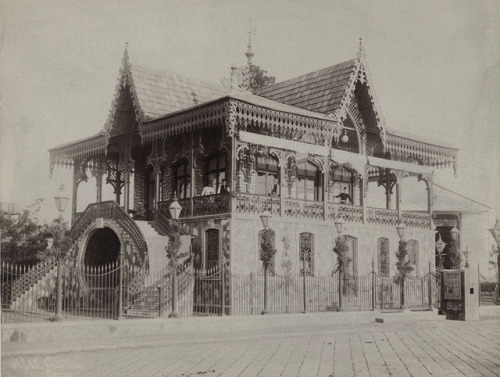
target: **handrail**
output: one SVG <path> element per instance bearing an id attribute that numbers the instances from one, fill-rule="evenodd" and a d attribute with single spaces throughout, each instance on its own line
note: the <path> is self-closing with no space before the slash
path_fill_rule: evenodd
<path id="1" fill-rule="evenodd" d="M 11 299 L 15 300 L 49 273 L 54 267 L 56 264 L 54 259 L 50 259 L 48 260 L 39 262 L 26 272 L 22 274 L 20 278 L 12 283 L 11 290 Z"/>
<path id="2" fill-rule="evenodd" d="M 98 218 L 114 220 L 133 240 L 140 252 L 143 256 L 147 255 L 147 245 L 140 229 L 135 222 L 115 201 L 106 201 L 102 202 L 89 204 L 81 216 L 72 227 L 69 234 L 75 240 L 80 234 L 84 232 L 88 225 Z"/>
<path id="3" fill-rule="evenodd" d="M 157 208 L 153 207 L 152 209 L 154 217 L 153 222 L 152 220 L 151 224 L 161 235 L 167 235 L 171 229 L 170 219 L 169 219 L 160 211 Z"/>

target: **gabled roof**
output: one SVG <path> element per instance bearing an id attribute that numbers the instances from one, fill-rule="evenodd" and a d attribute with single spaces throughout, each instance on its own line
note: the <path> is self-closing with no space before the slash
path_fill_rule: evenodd
<path id="1" fill-rule="evenodd" d="M 471 213 L 477 213 L 486 212 L 492 209 L 492 208 L 469 197 L 458 193 L 439 184 L 433 183 L 434 203 L 433 210 L 439 212 L 448 212 Z"/>
<path id="2" fill-rule="evenodd" d="M 152 69 L 133 64 L 130 64 L 129 73 L 132 79 L 137 100 L 145 116 L 149 118 L 154 118 L 180 110 L 185 109 L 222 96 L 228 91 L 222 86 L 202 80 L 174 73 Z"/>
<path id="3" fill-rule="evenodd" d="M 217 84 L 183 75 L 169 72 L 164 70 L 151 69 L 130 63 L 127 49 L 125 49 L 122 60 L 122 64 L 108 118 L 104 127 L 104 132 L 109 133 L 112 127 L 120 95 L 121 89 L 128 86 L 133 103 L 137 122 L 140 123 L 145 120 L 156 118 L 170 113 L 191 107 L 201 103 L 209 101 L 224 95 L 227 91 L 221 84 Z"/>
<path id="4" fill-rule="evenodd" d="M 352 59 L 347 61 L 313 72 L 265 87 L 256 90 L 254 94 L 279 102 L 316 112 L 320 112 L 326 114 L 333 114 L 340 106 L 351 77 L 356 68 L 356 59 Z"/>

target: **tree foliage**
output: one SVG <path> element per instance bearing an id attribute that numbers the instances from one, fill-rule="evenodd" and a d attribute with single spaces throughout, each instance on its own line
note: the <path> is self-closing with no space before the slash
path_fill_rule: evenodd
<path id="1" fill-rule="evenodd" d="M 396 266 L 398 272 L 394 279 L 394 283 L 399 284 L 408 278 L 413 270 L 413 267 L 411 266 L 411 262 L 407 260 L 408 251 L 407 250 L 407 242 L 403 240 L 400 240 L 398 250 L 396 254 L 397 261 Z"/>
<path id="2" fill-rule="evenodd" d="M 450 258 L 449 257 L 450 263 L 450 269 L 457 269 L 457 270 L 461 268 L 461 255 L 460 251 L 458 247 L 458 241 L 456 240 L 451 240 L 449 244 L 449 248 Z"/>
<path id="3" fill-rule="evenodd" d="M 27 207 L 17 216 L 13 217 L 0 213 L 1 249 L 1 259 L 20 263 L 31 264 L 38 261 L 38 254 L 48 248 L 43 225 L 41 225 L 37 216 L 43 199 L 39 199 Z"/>
<path id="4" fill-rule="evenodd" d="M 264 229 L 261 233 L 262 238 L 261 242 L 260 259 L 263 263 L 266 270 L 269 266 L 271 261 L 277 250 L 274 247 L 274 232 L 270 229 Z"/>
<path id="5" fill-rule="evenodd" d="M 333 251 L 337 256 L 337 271 L 344 273 L 348 268 L 352 260 L 349 255 L 349 247 L 347 241 L 344 237 L 338 237 L 335 244 Z"/>
<path id="6" fill-rule="evenodd" d="M 259 88 L 274 84 L 276 79 L 274 76 L 268 76 L 267 71 L 260 68 L 260 67 L 253 64 L 250 64 L 249 68 L 250 72 L 250 90 L 253 91 Z"/>
<path id="7" fill-rule="evenodd" d="M 48 224 L 43 227 L 44 236 L 46 239 L 53 236 L 53 243 L 51 249 L 47 248 L 41 251 L 37 255 L 39 260 L 43 260 L 54 257 L 65 257 L 69 252 L 72 246 L 73 242 L 72 238 L 69 235 L 69 228 L 68 223 L 61 218 L 56 218 L 52 223 Z"/>
<path id="8" fill-rule="evenodd" d="M 165 249 L 169 260 L 171 263 L 176 264 L 181 259 L 188 255 L 185 253 L 181 253 L 180 248 L 182 243 L 181 240 L 181 227 L 177 221 L 172 221 L 168 230 L 167 235 L 169 239 L 168 243 Z"/>

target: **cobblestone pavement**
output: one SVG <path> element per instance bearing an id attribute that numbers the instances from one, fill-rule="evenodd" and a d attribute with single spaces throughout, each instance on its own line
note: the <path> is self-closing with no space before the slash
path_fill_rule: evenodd
<path id="1" fill-rule="evenodd" d="M 162 340 L 161 344 L 153 337 L 148 338 L 151 344 L 123 344 L 114 349 L 32 356 L 12 356 L 2 357 L 2 376 L 159 376 L 228 376 L 302 376 L 306 377 L 321 376 L 468 376 L 500 376 L 500 321 L 489 320 L 474 322 L 444 321 L 431 321 L 412 323 L 377 323 L 353 325 L 341 325 L 333 328 L 322 325 L 305 327 L 299 324 L 288 329 L 269 329 L 255 331 L 232 331 L 226 334 L 200 335 L 192 337 L 174 336 Z"/>

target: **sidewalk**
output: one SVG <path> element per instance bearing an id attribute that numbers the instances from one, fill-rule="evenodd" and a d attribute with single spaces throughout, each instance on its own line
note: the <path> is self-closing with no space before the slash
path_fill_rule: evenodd
<path id="1" fill-rule="evenodd" d="M 152 346 L 166 344 L 182 343 L 196 340 L 198 342 L 223 340 L 260 339 L 268 334 L 293 334 L 298 337 L 302 333 L 309 335 L 317 333 L 323 335 L 326 329 L 351 329 L 361 325 L 374 324 L 382 319 L 384 323 L 414 323 L 422 321 L 443 321 L 446 317 L 437 315 L 437 311 L 427 312 L 392 313 L 370 312 L 330 312 L 259 316 L 223 317 L 205 317 L 170 319 L 142 319 L 115 321 L 90 321 L 55 323 L 8 324 L 2 325 L 2 356 L 45 354 L 119 348 Z"/>

